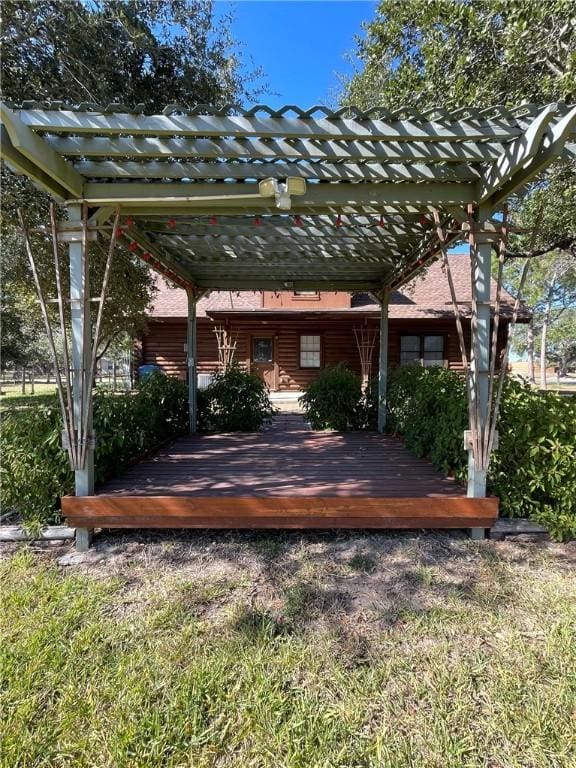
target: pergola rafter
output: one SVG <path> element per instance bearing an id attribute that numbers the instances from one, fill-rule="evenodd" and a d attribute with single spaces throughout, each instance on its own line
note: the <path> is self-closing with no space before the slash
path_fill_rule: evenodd
<path id="1" fill-rule="evenodd" d="M 474 267 L 473 348 L 478 359 L 471 375 L 479 377 L 477 421 L 484 430 L 490 371 L 490 255 L 499 220 L 490 220 L 504 200 L 559 157 L 576 158 L 576 107 L 558 103 L 545 106 L 523 104 L 515 108 L 399 110 L 313 107 L 307 111 L 291 105 L 276 110 L 264 105 L 245 110 L 230 106 L 216 109 L 202 105 L 190 110 L 171 104 L 161 114 L 145 115 L 142 107 L 26 103 L 1 106 L 2 158 L 13 171 L 24 175 L 69 207 L 71 223 L 78 222 L 79 211 L 89 208 L 88 233 L 105 231 L 117 207 L 122 208 L 121 237 L 135 254 L 188 291 L 188 345 L 191 429 L 195 429 L 195 302 L 200 293 L 214 289 L 309 289 L 370 291 L 381 301 L 379 426 L 385 423 L 387 309 L 389 292 L 414 277 L 453 243 L 469 237 Z M 89 303 L 82 285 L 78 243 L 70 242 L 75 302 Z M 485 493 L 485 469 L 470 462 L 471 495 Z M 87 335 L 75 333 L 74 360 L 83 360 Z M 87 451 L 87 467 L 76 472 L 89 472 L 93 452 Z M 87 478 L 82 474 L 76 485 L 87 488 Z"/>

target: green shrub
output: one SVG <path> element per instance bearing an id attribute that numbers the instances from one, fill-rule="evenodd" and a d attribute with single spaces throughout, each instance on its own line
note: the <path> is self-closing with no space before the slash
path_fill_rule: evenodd
<path id="1" fill-rule="evenodd" d="M 208 432 L 258 431 L 267 423 L 271 421 L 274 411 L 265 382 L 256 375 L 243 370 L 237 366 L 232 366 L 226 371 L 215 375 L 207 388 L 198 392 L 198 421 L 200 430 Z"/>
<path id="2" fill-rule="evenodd" d="M 528 517 L 545 525 L 556 539 L 576 538 L 576 397 L 564 397 L 556 393 L 535 391 L 527 383 L 512 378 L 507 383 L 503 397 L 499 427 L 499 449 L 495 452 L 490 470 L 489 489 L 500 498 L 502 513 L 511 517 Z"/>
<path id="3" fill-rule="evenodd" d="M 493 455 L 488 478 L 488 491 L 500 497 L 500 514 L 509 517 L 528 517 L 546 525 L 553 536 L 560 539 L 576 536 L 576 398 L 564 398 L 556 393 L 540 393 L 518 379 L 509 379 L 504 387 L 499 424 L 499 448 Z M 462 435 L 467 423 L 467 413 L 464 381 L 456 373 L 443 369 L 414 368 L 399 368 L 392 373 L 388 393 L 389 427 L 404 437 L 407 446 L 419 456 L 428 456 L 436 466 L 446 472 L 451 470 L 459 480 L 466 477 L 467 456 L 462 447 Z"/>
<path id="4" fill-rule="evenodd" d="M 313 429 L 331 429 L 342 431 L 362 429 L 366 426 L 367 418 L 367 407 L 362 391 L 360 378 L 350 369 L 343 364 L 322 368 L 317 377 L 313 380 L 299 399 L 305 414 Z"/>
<path id="5" fill-rule="evenodd" d="M 420 365 L 397 368 L 391 373 L 388 391 L 388 429 L 402 435 L 408 446 L 419 457 L 428 456 L 435 465 L 445 473 L 452 472 L 460 479 L 465 477 L 467 469 L 467 457 L 463 449 L 463 433 L 467 426 L 467 409 L 465 388 L 461 377 L 446 368 L 424 368 Z"/>
<path id="6" fill-rule="evenodd" d="M 2 511 L 16 510 L 28 526 L 35 527 L 59 521 L 58 498 L 73 491 L 74 483 L 67 455 L 60 447 L 62 422 L 57 399 L 54 395 L 51 405 L 42 405 L 3 413 L 0 440 L 2 459 L 0 470 Z M 128 463 L 165 440 L 183 433 L 188 426 L 188 402 L 186 385 L 176 379 L 157 374 L 147 378 L 138 392 L 118 395 L 97 392 L 94 397 L 94 432 L 96 436 L 96 453 L 95 457 L 96 481 L 100 482 L 115 474 Z"/>
<path id="7" fill-rule="evenodd" d="M 40 405 L 3 414 L 0 436 L 0 449 L 1 457 L 0 472 L 1 486 L 0 495 L 2 514 L 15 509 L 26 523 L 32 528 L 59 521 L 58 505 L 60 496 L 72 492 L 74 485 L 67 454 L 60 448 L 62 422 L 58 402 L 54 396 L 52 405 Z"/>

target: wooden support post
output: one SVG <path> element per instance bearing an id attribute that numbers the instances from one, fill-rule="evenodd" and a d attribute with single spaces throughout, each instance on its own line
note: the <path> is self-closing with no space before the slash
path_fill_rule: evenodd
<path id="1" fill-rule="evenodd" d="M 90 316 L 89 273 L 87 255 L 81 242 L 69 243 L 71 317 L 72 321 L 71 342 L 73 377 L 73 404 L 76 424 L 81 425 L 85 406 L 89 401 L 87 394 L 87 388 L 92 386 L 92 382 L 88 380 L 90 365 L 92 338 Z M 86 460 L 83 468 L 75 470 L 75 496 L 94 495 L 94 449 L 89 443 L 86 453 Z M 76 545 L 79 552 L 89 548 L 93 531 L 89 529 L 76 529 Z M 78 222 L 79 227 L 82 219 L 82 208 L 77 204 L 68 207 L 70 221 Z M 88 436 L 92 437 L 92 414 L 88 413 Z"/>
<path id="2" fill-rule="evenodd" d="M 491 318 L 490 299 L 491 277 L 491 244 L 478 238 L 474 245 L 476 256 L 476 268 L 474 276 L 477 299 L 477 326 L 472 328 L 471 350 L 472 354 L 472 376 L 477 377 L 478 385 L 476 391 L 478 398 L 478 426 L 482 442 L 489 420 L 489 401 Z M 486 496 L 487 469 L 479 467 L 480 457 L 475 461 L 472 450 L 469 449 L 467 497 L 481 498 Z M 484 529 L 469 529 L 472 539 L 484 539 Z"/>
<path id="3" fill-rule="evenodd" d="M 380 433 L 384 432 L 386 426 L 387 410 L 388 357 L 388 315 L 389 295 L 387 290 L 382 294 L 381 305 L 379 352 L 378 393 L 378 430 Z"/>
<path id="4" fill-rule="evenodd" d="M 187 360 L 188 382 L 189 404 L 189 430 L 191 434 L 197 432 L 197 375 L 196 352 L 196 297 L 193 291 L 189 290 L 187 292 L 188 307 L 187 318 Z"/>

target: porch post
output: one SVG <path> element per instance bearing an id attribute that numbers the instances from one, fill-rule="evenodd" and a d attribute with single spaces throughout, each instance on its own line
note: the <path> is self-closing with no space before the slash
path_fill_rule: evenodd
<path id="1" fill-rule="evenodd" d="M 192 434 L 197 431 L 197 375 L 196 352 L 196 297 L 193 291 L 187 290 L 187 360 L 188 382 L 189 416 L 189 432 Z"/>
<path id="2" fill-rule="evenodd" d="M 471 356 L 472 374 L 478 379 L 479 407 L 479 427 L 481 435 L 485 435 L 489 414 L 489 404 L 488 400 L 490 369 L 490 334 L 491 322 L 490 299 L 491 273 L 491 243 L 483 240 L 483 235 L 478 235 L 475 243 L 477 268 L 474 277 L 476 285 L 477 297 L 477 326 L 476 330 L 477 338 L 474 338 L 474 329 L 472 329 L 471 348 Z M 468 481 L 467 496 L 473 498 L 482 498 L 486 496 L 487 471 L 476 466 L 472 450 L 468 450 Z M 473 539 L 483 539 L 485 534 L 485 528 L 472 528 L 469 533 Z M 482 215 L 479 220 L 483 222 L 487 215 Z M 475 356 L 476 348 L 478 352 L 478 360 Z"/>
<path id="3" fill-rule="evenodd" d="M 380 433 L 384 432 L 386 426 L 387 410 L 387 393 L 388 371 L 388 316 L 389 294 L 387 290 L 382 293 L 381 304 L 379 350 L 378 394 L 378 430 Z"/>
<path id="4" fill-rule="evenodd" d="M 75 423 L 80 426 L 84 407 L 89 403 L 88 388 L 92 386 L 92 382 L 88 380 L 90 364 L 92 338 L 90 314 L 90 293 L 88 259 L 81 242 L 75 241 L 69 244 L 71 317 L 72 388 Z M 86 453 L 86 461 L 83 468 L 75 470 L 75 496 L 94 495 L 94 450 L 89 441 Z M 76 547 L 80 552 L 89 549 L 94 529 L 76 528 Z M 80 205 L 73 205 L 68 207 L 69 220 L 78 224 L 79 232 L 82 219 L 82 209 Z M 92 412 L 89 408 L 87 438 L 92 439 Z"/>

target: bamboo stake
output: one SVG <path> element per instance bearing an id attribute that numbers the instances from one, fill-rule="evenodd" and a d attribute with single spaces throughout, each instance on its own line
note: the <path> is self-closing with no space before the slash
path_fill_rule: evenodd
<path id="1" fill-rule="evenodd" d="M 474 425 L 471 430 L 472 434 L 473 453 L 476 469 L 482 469 L 481 456 L 482 437 L 481 433 L 480 392 L 479 364 L 480 358 L 480 353 L 478 337 L 478 306 L 476 281 L 477 263 L 477 243 L 475 235 L 475 223 L 473 217 L 473 208 L 470 204 L 468 208 L 470 257 L 471 267 L 471 331 L 472 335 L 471 368 L 474 420 Z"/>
<path id="2" fill-rule="evenodd" d="M 499 324 L 500 318 L 501 296 L 504 261 L 507 243 L 508 233 L 508 214 L 507 207 L 504 207 L 501 232 L 499 244 L 497 281 L 494 311 L 494 319 L 492 327 L 492 339 L 490 363 L 489 388 L 488 397 L 488 415 L 487 428 L 483 436 L 483 449 L 482 462 L 484 469 L 488 469 L 490 457 L 490 436 L 493 432 L 492 428 L 494 420 L 493 400 L 494 384 Z"/>
<path id="3" fill-rule="evenodd" d="M 83 441 L 81 444 L 81 452 L 80 465 L 82 469 L 85 465 L 87 449 L 87 441 L 88 421 L 92 400 L 92 383 L 94 376 L 97 354 L 97 349 L 100 335 L 106 292 L 108 285 L 113 255 L 116 243 L 118 227 L 120 216 L 120 206 L 116 211 L 102 284 L 98 306 L 97 318 L 95 328 L 92 346 L 89 373 L 86 385 L 86 409 L 83 415 L 83 422 L 82 427 Z M 87 231 L 87 220 L 86 222 L 86 233 Z"/>
<path id="4" fill-rule="evenodd" d="M 22 231 L 36 289 L 47 334 L 50 348 L 57 374 L 57 378 L 58 382 L 57 387 L 61 410 L 68 438 L 68 452 L 71 468 L 75 470 L 75 458 L 73 454 L 72 443 L 70 432 L 70 426 L 68 422 L 62 386 L 60 370 L 50 321 L 48 316 L 47 307 L 38 274 L 36 263 L 33 254 L 29 235 L 21 209 L 18 209 L 18 215 L 19 221 Z"/>
<path id="5" fill-rule="evenodd" d="M 88 299 L 87 294 L 89 286 L 88 271 L 88 208 L 86 202 L 82 206 L 82 233 L 81 248 L 82 270 L 82 284 L 81 293 L 83 297 L 81 308 L 82 330 L 82 352 L 79 362 L 79 368 L 77 380 L 80 392 L 80 411 L 78 415 L 79 470 L 85 467 L 85 452 L 84 448 L 87 438 L 87 430 L 89 413 L 88 402 L 90 385 L 87 386 L 86 375 L 86 362 L 85 346 L 87 334 L 91 337 L 91 330 L 88 334 L 86 326 L 88 320 L 87 313 Z"/>
<path id="6" fill-rule="evenodd" d="M 51 203 L 50 208 L 53 253 L 54 258 L 58 306 L 61 330 L 63 341 L 64 373 L 68 411 L 63 417 L 66 416 L 65 422 L 71 424 L 67 431 L 70 448 L 70 452 L 72 457 L 75 468 L 78 464 L 77 443 L 77 436 L 75 428 L 73 406 L 71 381 L 70 380 L 70 365 L 68 351 L 68 341 L 66 329 L 65 315 L 61 279 L 61 273 L 58 248 L 58 235 L 55 204 Z M 72 433 L 73 440 L 70 442 L 70 433 Z"/>
<path id="7" fill-rule="evenodd" d="M 512 319 L 509 328 L 509 333 L 502 360 L 497 392 L 493 410 L 493 416 L 490 431 L 488 446 L 488 458 L 489 458 L 493 447 L 495 432 L 498 420 L 501 400 L 508 362 L 512 336 L 514 332 L 517 320 L 522 294 L 529 270 L 530 264 L 530 255 L 524 264 L 516 297 L 513 310 Z M 533 253 L 543 213 L 543 205 L 541 205 L 536 220 L 536 224 L 533 230 L 529 249 L 529 253 Z"/>
<path id="8" fill-rule="evenodd" d="M 471 373 L 467 354 L 460 312 L 458 306 L 453 277 L 447 254 L 446 239 L 444 231 L 441 225 L 438 209 L 434 209 L 433 214 L 442 257 L 442 263 L 446 270 L 459 341 L 463 367 L 465 375 L 468 413 L 470 428 L 472 432 L 476 429 L 475 416 L 473 405 Z"/>

